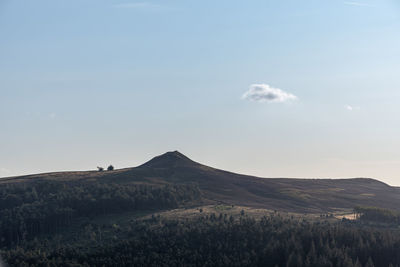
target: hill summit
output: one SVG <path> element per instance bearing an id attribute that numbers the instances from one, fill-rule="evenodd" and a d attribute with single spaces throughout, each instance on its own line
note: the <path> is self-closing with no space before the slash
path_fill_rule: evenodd
<path id="1" fill-rule="evenodd" d="M 157 168 L 169 168 L 178 166 L 182 166 L 199 165 L 199 163 L 193 161 L 189 158 L 183 154 L 178 151 L 170 151 L 158 156 L 157 156 L 140 166 L 138 167 Z"/>

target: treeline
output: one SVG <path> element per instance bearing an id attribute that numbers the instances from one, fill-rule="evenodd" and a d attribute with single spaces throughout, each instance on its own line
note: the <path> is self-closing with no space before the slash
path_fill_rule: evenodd
<path id="1" fill-rule="evenodd" d="M 51 233 L 71 224 L 74 219 L 81 217 L 90 217 L 112 213 L 118 213 L 132 211 L 164 209 L 175 208 L 184 203 L 200 198 L 199 189 L 193 185 L 179 185 L 155 186 L 130 184 L 102 183 L 94 181 L 90 182 L 68 182 L 46 181 L 39 181 L 29 184 L 8 184 L 0 186 L 0 247 L 18 245 L 43 233 Z"/>
<path id="2" fill-rule="evenodd" d="M 133 222 L 130 226 L 125 238 L 105 243 L 94 238 L 93 249 L 87 249 L 83 246 L 65 246 L 54 250 L 33 246 L 29 248 L 19 248 L 5 252 L 1 255 L 12 266 L 271 266 L 320 267 L 341 266 L 345 267 L 400 266 L 400 235 L 398 231 L 364 229 L 351 224 L 339 223 L 315 223 L 299 220 L 288 219 L 273 215 L 257 220 L 243 216 L 238 219 L 221 214 L 202 217 L 197 219 L 180 221 L 163 221 L 156 217 L 146 222 Z"/>
<path id="3" fill-rule="evenodd" d="M 392 210 L 375 207 L 355 207 L 354 211 L 357 217 L 360 221 L 368 221 L 385 223 L 392 224 L 400 224 L 400 213 Z"/>

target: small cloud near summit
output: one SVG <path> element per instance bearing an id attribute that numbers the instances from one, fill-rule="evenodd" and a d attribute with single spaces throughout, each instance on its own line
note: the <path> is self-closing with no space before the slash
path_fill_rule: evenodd
<path id="1" fill-rule="evenodd" d="M 267 84 L 252 84 L 247 91 L 243 94 L 242 98 L 248 100 L 259 102 L 281 103 L 286 102 L 297 99 L 298 98 L 294 95 L 277 88 L 274 88 Z"/>
<path id="2" fill-rule="evenodd" d="M 345 108 L 349 111 L 353 111 L 360 110 L 360 107 L 356 106 L 346 105 Z"/>

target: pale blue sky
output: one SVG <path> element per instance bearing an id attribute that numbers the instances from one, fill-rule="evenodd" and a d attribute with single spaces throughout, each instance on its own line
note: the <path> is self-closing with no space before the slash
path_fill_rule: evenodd
<path id="1" fill-rule="evenodd" d="M 0 177 L 50 171 L 94 169 L 112 163 L 118 168 L 138 165 L 152 157 L 170 150 L 178 150 L 197 161 L 223 169 L 266 177 L 373 177 L 394 185 L 400 185 L 400 5 L 397 1 L 282 0 L 238 1 L 84 1 L 0 0 Z M 272 88 L 280 88 L 278 92 L 293 96 L 281 101 L 253 101 L 243 96 L 254 83 L 265 94 Z"/>

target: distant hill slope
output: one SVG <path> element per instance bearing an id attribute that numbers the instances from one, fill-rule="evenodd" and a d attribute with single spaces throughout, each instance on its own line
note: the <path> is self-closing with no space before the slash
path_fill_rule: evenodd
<path id="1" fill-rule="evenodd" d="M 59 172 L 7 178 L 0 179 L 0 184 L 17 182 L 24 183 L 34 183 L 41 180 L 72 181 L 76 182 L 94 180 L 106 183 L 126 183 L 158 185 L 173 184 L 193 184 L 198 185 L 205 203 L 221 203 L 271 209 L 313 213 L 334 211 L 338 209 L 350 209 L 358 205 L 365 206 L 374 206 L 400 210 L 400 189 L 386 184 L 377 180 L 366 178 L 342 179 L 302 179 L 280 178 L 262 178 L 237 174 L 209 167 L 193 161 L 177 151 L 173 151 L 156 157 L 141 166 L 111 171 Z"/>

